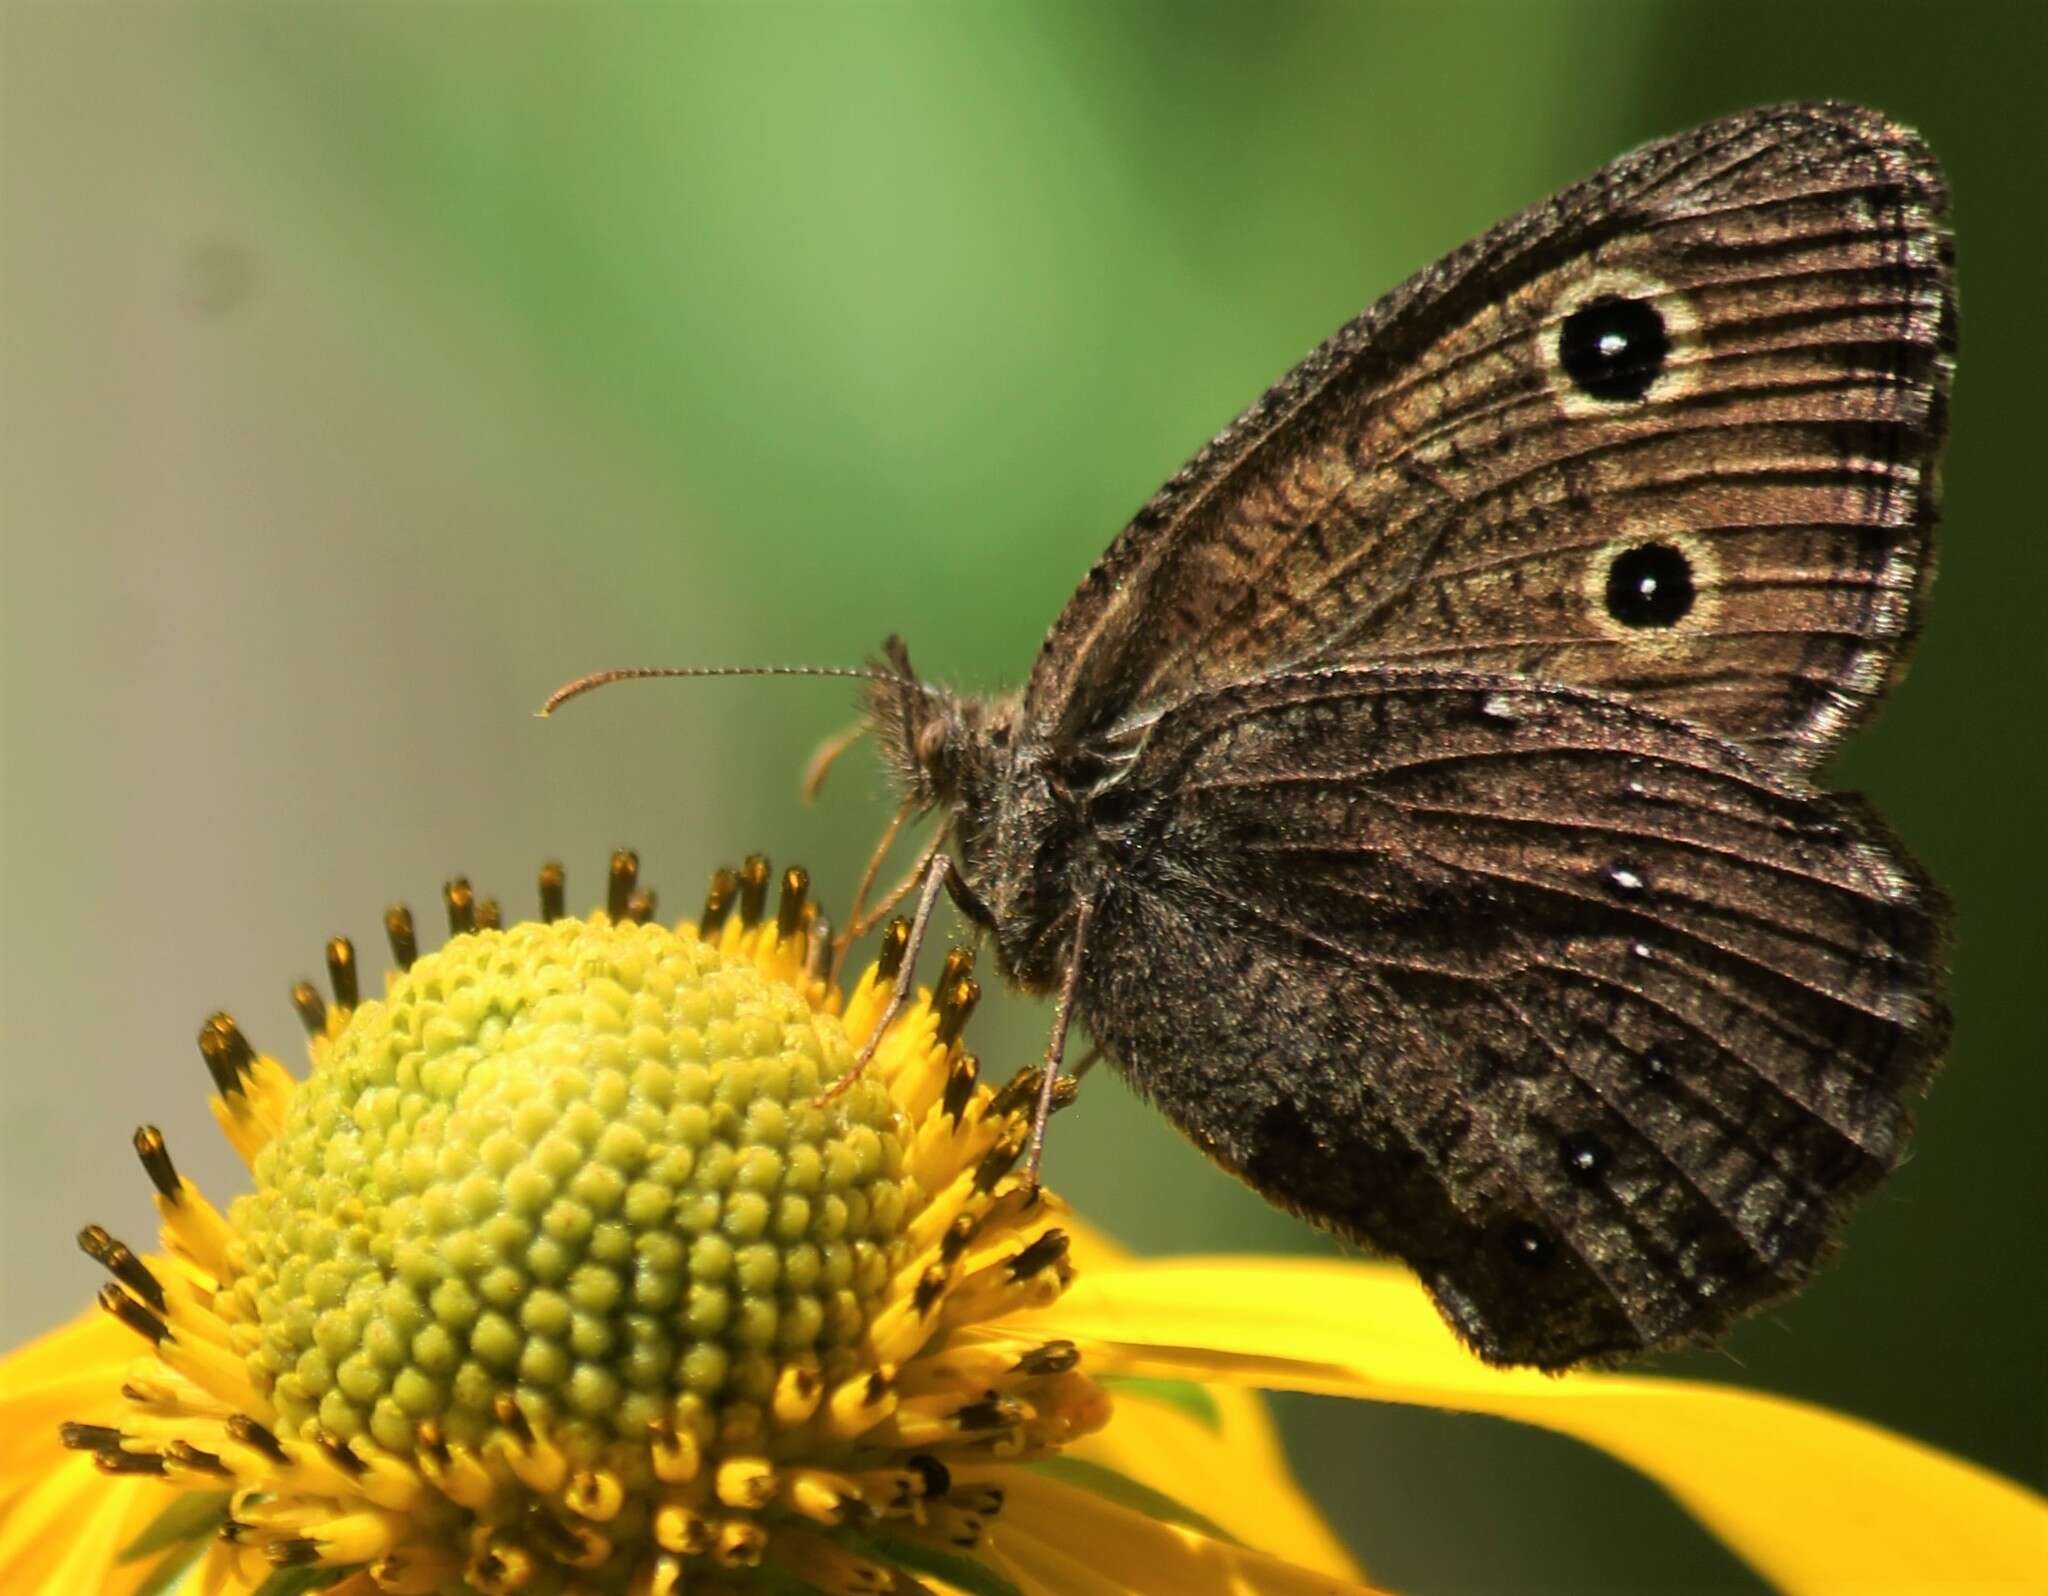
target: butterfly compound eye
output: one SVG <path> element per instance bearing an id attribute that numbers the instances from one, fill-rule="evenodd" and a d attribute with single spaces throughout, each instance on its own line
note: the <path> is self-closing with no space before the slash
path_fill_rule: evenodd
<path id="1" fill-rule="evenodd" d="M 1664 320 L 1656 307 L 1645 300 L 1605 294 L 1586 303 L 1566 318 L 1559 332 L 1558 360 L 1576 388 L 1593 398 L 1620 402 L 1641 400 L 1664 369 L 1671 345 Z"/>
<path id="2" fill-rule="evenodd" d="M 948 758 L 951 738 L 949 725 L 942 719 L 934 718 L 927 721 L 917 732 L 916 751 L 919 763 L 928 771 L 937 772 Z"/>

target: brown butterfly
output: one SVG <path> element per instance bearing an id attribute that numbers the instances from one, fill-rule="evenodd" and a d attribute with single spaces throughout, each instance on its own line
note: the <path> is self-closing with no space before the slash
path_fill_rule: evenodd
<path id="1" fill-rule="evenodd" d="M 1709 1336 L 1806 1279 L 1862 1196 L 1900 1160 L 1909 1111 L 1946 1043 L 1942 897 L 1863 804 L 1818 790 L 1812 773 L 1896 676 L 1920 619 L 1956 330 L 1943 180 L 1914 134 L 1860 107 L 1807 103 L 1742 113 L 1647 146 L 1486 234 L 1399 287 L 1311 354 L 1143 506 L 1057 619 L 1021 695 L 965 700 L 917 679 L 896 641 L 868 703 L 911 806 L 944 814 L 901 972 L 901 997 L 942 885 L 991 933 L 1002 970 L 1025 989 L 1059 993 L 1042 1111 L 1074 1016 L 1113 1063 L 1214 1159 L 1296 1214 L 1411 1264 L 1455 1329 L 1488 1361 L 1556 1367 Z"/>

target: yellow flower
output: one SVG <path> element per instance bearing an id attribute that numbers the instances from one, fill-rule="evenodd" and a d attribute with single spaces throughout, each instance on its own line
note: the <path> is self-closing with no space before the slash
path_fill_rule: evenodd
<path id="1" fill-rule="evenodd" d="M 866 1070 L 847 1078 L 904 958 L 905 927 L 885 932 L 881 959 L 845 995 L 824 976 L 825 945 L 801 870 L 787 872 L 772 914 L 766 861 L 716 877 L 699 924 L 664 928 L 620 854 L 605 912 L 564 918 L 560 870 L 542 872 L 542 918 L 508 927 L 460 881 L 447 890 L 452 939 L 425 955 L 404 910 L 386 919 L 397 966 L 380 1001 L 361 1001 L 354 949 L 330 943 L 331 1005 L 305 984 L 293 995 L 311 1036 L 312 1073 L 296 1082 L 222 1014 L 200 1030 L 218 1121 L 254 1174 L 254 1190 L 220 1211 L 181 1176 L 155 1130 L 136 1134 L 163 1222 L 163 1253 L 143 1259 L 95 1227 L 81 1241 L 110 1274 L 101 1309 L 0 1366 L 0 1589 L 66 1591 L 159 1589 L 198 1556 L 197 1589 L 228 1593 L 320 1583 L 351 1592 L 893 1592 L 1075 1589 L 1048 1568 L 1141 1556 L 1160 1589 L 1351 1590 L 1357 1570 L 1291 1485 L 1255 1397 L 1234 1397 L 1192 1442 L 1177 1409 L 1143 1396 L 1113 1408 L 1071 1339 L 1011 1322 L 1055 1304 L 1075 1274 L 1064 1206 L 1017 1176 L 1038 1074 L 989 1083 L 959 1040 L 978 993 L 964 953 L 888 1029 Z M 1146 1460 L 1168 1444 L 1260 1461 L 1260 1487 L 1209 1511 L 1172 1497 Z M 1278 1531 L 1292 1562 L 1239 1544 Z"/>
<path id="2" fill-rule="evenodd" d="M 1622 1376 L 1503 1374 L 1464 1353 L 1405 1274 L 1370 1264 L 1243 1258 L 1131 1261 L 1017 1176 L 1035 1073 L 993 1085 L 959 1042 L 976 990 L 963 954 L 890 1026 L 866 1071 L 838 1089 L 903 957 L 902 929 L 844 996 L 828 978 L 802 871 L 787 872 L 772 916 L 766 862 L 717 876 L 700 925 L 663 928 L 619 855 L 605 912 L 565 919 L 559 869 L 542 872 L 542 920 L 500 929 L 495 907 L 450 884 L 450 943 L 424 956 L 403 910 L 387 918 L 397 965 L 381 1001 L 360 1002 L 353 950 L 329 944 L 333 1005 L 298 987 L 314 1068 L 298 1083 L 221 1015 L 201 1030 L 219 1120 L 256 1179 L 223 1215 L 179 1175 L 156 1132 L 136 1135 L 163 1217 L 164 1253 L 141 1259 L 97 1228 L 80 1239 L 112 1277 L 96 1312 L 0 1362 L 0 1590 L 279 1592 L 980 1592 L 1330 1592 L 1362 1589 L 1348 1553 L 1294 1487 L 1254 1387 L 1330 1392 L 1499 1414 L 1580 1437 L 1645 1471 L 1783 1588 L 2026 1586 L 2048 1569 L 2048 1507 L 2018 1486 L 1855 1421 L 1738 1389 Z"/>

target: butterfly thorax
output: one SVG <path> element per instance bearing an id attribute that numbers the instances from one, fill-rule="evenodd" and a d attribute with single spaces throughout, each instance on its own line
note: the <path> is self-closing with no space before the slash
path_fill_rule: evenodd
<path id="1" fill-rule="evenodd" d="M 949 837 L 965 891 L 961 907 L 992 933 L 1003 972 L 1030 991 L 1056 986 L 1064 966 L 1076 902 L 1093 891 L 1110 867 L 1088 822 L 1086 784 L 1051 767 L 1043 743 L 1019 736 L 1019 695 L 990 698 L 960 695 L 917 678 L 898 639 L 884 645 L 890 674 L 869 693 L 869 715 L 898 791 L 916 810 L 949 815 Z"/>
<path id="2" fill-rule="evenodd" d="M 1057 989 L 1071 961 L 1078 907 L 1100 897 L 1117 866 L 1109 841 L 1089 823 L 1085 794 L 1049 763 L 1044 743 L 1028 739 L 992 751 L 1004 776 L 984 800 L 966 791 L 955 814 L 956 855 L 964 882 L 993 938 L 1003 972 L 1028 991 Z"/>

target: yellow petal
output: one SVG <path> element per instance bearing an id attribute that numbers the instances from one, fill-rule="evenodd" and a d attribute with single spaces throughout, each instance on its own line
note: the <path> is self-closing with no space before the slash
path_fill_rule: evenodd
<path id="1" fill-rule="evenodd" d="M 117 1389 L 123 1369 L 147 1348 L 139 1336 L 96 1307 L 0 1358 L 0 1404 L 15 1412 L 13 1405 L 37 1394 L 66 1387 L 90 1393 L 102 1407 L 118 1411 L 125 1405 Z"/>
<path id="2" fill-rule="evenodd" d="M 1356 1582 L 1284 1562 L 1257 1551 L 1216 1540 L 1184 1526 L 1168 1524 L 1084 1490 L 1026 1471 L 1002 1475 L 1005 1499 L 996 1540 L 1002 1554 L 1027 1586 L 1079 1596 L 1127 1596 L 1131 1593 L 1170 1593 L 1174 1596 L 1330 1596 L 1367 1590 Z"/>
<path id="3" fill-rule="evenodd" d="M 1119 1266 L 1130 1261 L 1133 1255 L 1110 1237 L 1072 1212 L 1062 1214 L 1059 1223 L 1070 1239 L 1069 1258 L 1079 1274 L 1085 1274 L 1095 1270 Z"/>
<path id="4" fill-rule="evenodd" d="M 1134 1263 L 1084 1273 L 1046 1319 L 1089 1350 L 1091 1369 L 1319 1392 L 1489 1413 L 1552 1429 L 1599 1447 L 1656 1479 L 1737 1552 L 1788 1592 L 1833 1592 L 1868 1586 L 1920 1589 L 1969 1587 L 2048 1588 L 2048 1502 L 1995 1474 L 1867 1424 L 1786 1399 L 1706 1383 L 1587 1373 L 1558 1376 L 1490 1369 L 1461 1348 L 1410 1275 L 1387 1266 L 1263 1258 L 1187 1258 Z"/>
<path id="5" fill-rule="evenodd" d="M 1213 1428 L 1187 1412 L 1132 1391 L 1117 1390 L 1115 1416 L 1108 1428 L 1068 1446 L 1066 1455 L 1112 1468 L 1167 1495 L 1248 1544 L 1281 1552 L 1306 1568 L 1354 1582 L 1363 1576 L 1355 1561 L 1303 1493 L 1290 1470 L 1265 1404 L 1248 1388 L 1204 1387 L 1216 1406 L 1219 1422 Z"/>
<path id="6" fill-rule="evenodd" d="M 1293 1475 L 1265 1402 L 1247 1387 L 1222 1385 L 1203 1389 L 1216 1408 L 1219 1423 L 1213 1430 L 1188 1413 L 1130 1391 L 1117 1392 L 1116 1419 L 1104 1430 L 1069 1447 L 1067 1453 L 1120 1471 L 1194 1510 L 1248 1544 L 1283 1551 L 1302 1566 L 1352 1582 L 1363 1578 L 1359 1565 L 1300 1488 Z M 1070 1240 L 1069 1256 L 1081 1276 L 1123 1265 L 1131 1256 L 1110 1237 L 1070 1214 L 1060 1221 Z"/>
<path id="7" fill-rule="evenodd" d="M 175 1488 L 143 1475 L 110 1479 L 85 1455 L 61 1447 L 58 1427 L 66 1421 L 118 1423 L 126 1408 L 119 1386 L 140 1345 L 135 1334 L 96 1308 L 0 1360 L 0 1566 L 22 1591 L 87 1592 L 123 1596 L 150 1578 L 168 1551 L 119 1565 L 114 1559 L 174 1500 Z"/>
<path id="8" fill-rule="evenodd" d="M 142 1346 L 134 1333 L 96 1309 L 0 1359 L 0 1515 L 15 1493 L 40 1478 L 66 1456 L 58 1442 L 58 1426 L 65 1422 L 118 1423 L 127 1405 L 119 1392 L 123 1374 Z"/>
<path id="9" fill-rule="evenodd" d="M 6 1570 L 7 1591 L 62 1596 L 90 1592 L 97 1596 L 125 1596 L 146 1582 L 171 1553 L 169 1547 L 128 1563 L 117 1562 L 118 1554 L 141 1534 L 173 1500 L 176 1488 L 143 1476 L 111 1478 L 101 1473 L 88 1455 L 64 1452 L 52 1442 L 45 1466 L 33 1477 L 9 1482 L 18 1488 L 0 1511 L 0 1569 Z"/>

